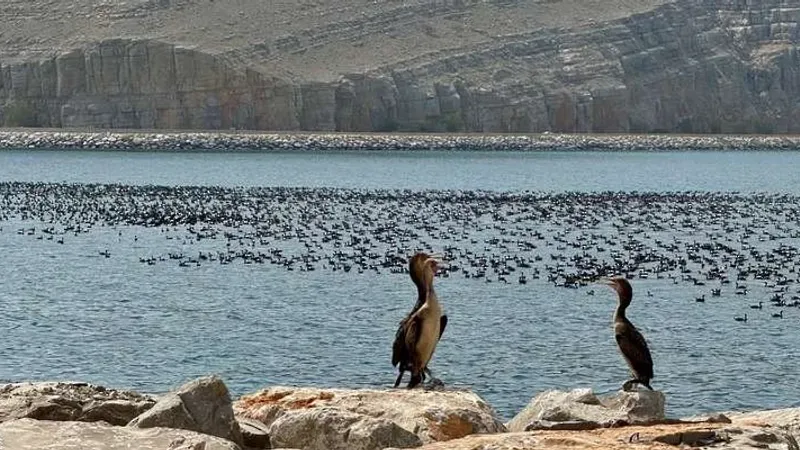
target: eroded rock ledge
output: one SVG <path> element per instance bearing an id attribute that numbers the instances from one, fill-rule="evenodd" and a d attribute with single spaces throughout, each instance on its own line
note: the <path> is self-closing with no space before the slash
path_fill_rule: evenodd
<path id="1" fill-rule="evenodd" d="M 650 391 L 622 392 L 597 397 L 589 388 L 566 392 L 550 391 L 539 394 L 508 424 L 501 423 L 490 406 L 474 393 L 462 390 L 346 389 L 274 386 L 232 401 L 222 379 L 213 375 L 193 380 L 167 394 L 155 397 L 80 383 L 22 383 L 0 386 L 0 441 L 10 450 L 81 448 L 87 450 L 157 449 L 172 450 L 257 450 L 275 448 L 314 450 L 373 450 L 411 448 L 451 450 L 592 449 L 663 449 L 687 447 L 796 450 L 800 431 L 800 408 L 723 414 L 679 420 L 664 417 L 664 394 Z"/>

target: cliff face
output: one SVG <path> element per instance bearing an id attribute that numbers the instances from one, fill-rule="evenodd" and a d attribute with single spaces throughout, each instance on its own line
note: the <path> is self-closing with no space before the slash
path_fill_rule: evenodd
<path id="1" fill-rule="evenodd" d="M 250 69 L 236 70 L 214 55 L 153 41 L 110 40 L 92 46 L 63 53 L 53 58 L 4 66 L 0 70 L 0 98 L 5 98 L 4 120 L 19 125 L 57 127 L 216 129 L 233 127 L 283 130 L 296 129 L 299 125 L 294 85 Z"/>
<path id="2" fill-rule="evenodd" d="M 57 51 L 0 52 L 0 124 L 61 127 L 217 129 L 376 131 L 580 132 L 800 132 L 800 69 L 798 51 L 799 3 L 774 0 L 694 0 L 655 5 L 628 15 L 595 22 L 583 20 L 529 28 L 538 8 L 551 15 L 551 6 L 521 1 L 431 3 L 432 13 L 444 16 L 440 24 L 423 21 L 421 11 L 411 8 L 375 13 L 360 21 L 356 10 L 350 20 L 266 37 L 263 41 L 215 46 L 201 40 L 193 47 L 183 35 L 136 37 L 85 42 L 65 40 Z M 508 20 L 490 32 L 477 26 L 479 15 L 505 11 Z M 417 51 L 402 50 L 390 55 L 378 54 L 405 43 L 410 35 L 420 38 Z M 410 29 L 389 40 L 399 23 Z M 460 24 L 464 37 L 453 37 Z"/>

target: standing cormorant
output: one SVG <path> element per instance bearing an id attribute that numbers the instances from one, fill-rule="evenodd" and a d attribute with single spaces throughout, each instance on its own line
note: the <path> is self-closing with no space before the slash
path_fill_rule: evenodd
<path id="1" fill-rule="evenodd" d="M 632 288 L 628 281 L 620 276 L 609 279 L 600 282 L 608 285 L 618 293 L 619 302 L 614 315 L 614 326 L 615 338 L 619 348 L 630 368 L 634 378 L 625 382 L 622 389 L 628 391 L 637 383 L 643 385 L 651 390 L 650 381 L 653 377 L 653 365 L 651 355 L 644 337 L 626 317 L 626 309 L 630 305 L 632 297 Z"/>
<path id="2" fill-rule="evenodd" d="M 394 388 L 399 385 L 406 370 L 411 371 L 411 378 L 407 388 L 413 388 L 424 380 L 426 371 L 430 373 L 427 367 L 437 344 L 447 325 L 447 316 L 442 314 L 442 310 L 433 288 L 433 279 L 438 267 L 440 259 L 438 255 L 431 255 L 424 253 L 417 253 L 409 261 L 409 273 L 418 290 L 417 302 L 411 312 L 400 322 L 393 345 L 392 362 L 393 366 L 398 366 L 399 373 L 395 383 Z"/>

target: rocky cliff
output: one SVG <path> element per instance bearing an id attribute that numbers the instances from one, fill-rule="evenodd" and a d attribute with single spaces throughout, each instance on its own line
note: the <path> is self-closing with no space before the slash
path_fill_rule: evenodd
<path id="1" fill-rule="evenodd" d="M 0 16 L 0 123 L 11 126 L 129 128 L 303 130 L 323 131 L 616 132 L 664 132 L 763 133 L 800 131 L 800 69 L 798 51 L 799 0 L 699 0 L 618 2 L 493 0 L 377 1 L 306 0 L 302 2 L 241 0 L 15 1 Z"/>

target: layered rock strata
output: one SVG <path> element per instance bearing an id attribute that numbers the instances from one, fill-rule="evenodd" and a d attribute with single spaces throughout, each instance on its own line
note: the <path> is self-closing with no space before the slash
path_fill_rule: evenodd
<path id="1" fill-rule="evenodd" d="M 800 83 L 797 46 L 800 5 L 779 0 L 642 2 L 619 8 L 612 14 L 600 7 L 588 15 L 577 5 L 557 9 L 562 2 L 412 2 L 404 6 L 382 2 L 337 9 L 325 2 L 302 4 L 309 16 L 297 13 L 270 32 L 254 30 L 250 39 L 228 27 L 206 24 L 203 36 L 180 30 L 158 31 L 150 25 L 137 37 L 134 25 L 146 17 L 167 20 L 181 12 L 191 13 L 200 5 L 199 1 L 126 2 L 128 10 L 109 4 L 107 13 L 90 19 L 127 30 L 125 39 L 99 32 L 88 38 L 78 38 L 63 30 L 61 40 L 44 28 L 39 39 L 57 47 L 55 51 L 35 45 L 34 39 L 0 42 L 0 98 L 2 121 L 6 126 L 349 131 L 593 132 L 663 132 L 764 133 L 800 131 L 797 102 Z M 239 15 L 246 30 L 248 16 L 258 17 L 260 8 L 246 2 Z M 12 20 L 7 27 L 23 34 L 26 29 Z M 20 14 L 35 14 L 19 4 Z M 491 28 L 486 17 L 494 17 Z"/>

